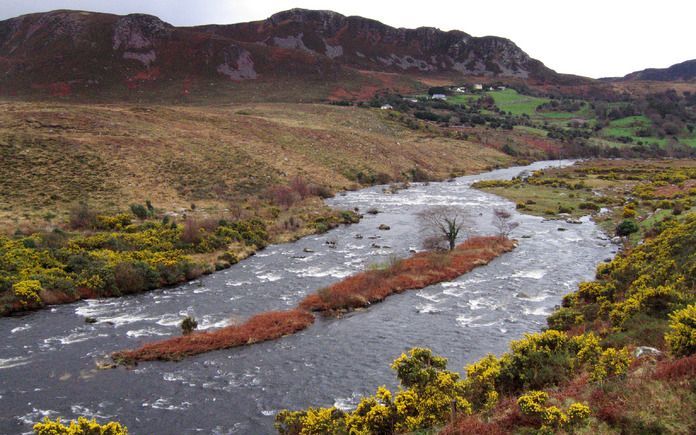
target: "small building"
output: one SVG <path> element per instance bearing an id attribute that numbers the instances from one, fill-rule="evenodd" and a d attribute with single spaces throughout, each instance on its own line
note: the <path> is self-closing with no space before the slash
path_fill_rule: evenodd
<path id="1" fill-rule="evenodd" d="M 454 90 L 458 93 L 466 93 L 467 91 L 467 89 L 463 87 L 459 87 Z"/>
<path id="2" fill-rule="evenodd" d="M 502 91 L 506 90 L 506 86 L 498 86 L 497 89 L 501 91 Z"/>
<path id="3" fill-rule="evenodd" d="M 474 84 L 473 87 L 474 90 L 483 90 L 483 85 L 481 84 Z"/>
<path id="4" fill-rule="evenodd" d="M 446 95 L 442 94 L 433 94 L 431 98 L 434 100 L 447 100 L 447 99 Z"/>
<path id="5" fill-rule="evenodd" d="M 381 109 L 384 110 L 392 110 L 393 108 L 393 106 L 389 104 L 385 104 L 381 106 Z"/>

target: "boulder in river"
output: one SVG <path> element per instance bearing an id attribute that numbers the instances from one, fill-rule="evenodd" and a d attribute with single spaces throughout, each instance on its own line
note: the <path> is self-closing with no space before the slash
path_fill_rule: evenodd
<path id="1" fill-rule="evenodd" d="M 380 230 L 390 230 L 390 226 L 385 224 L 381 224 L 378 228 Z"/>

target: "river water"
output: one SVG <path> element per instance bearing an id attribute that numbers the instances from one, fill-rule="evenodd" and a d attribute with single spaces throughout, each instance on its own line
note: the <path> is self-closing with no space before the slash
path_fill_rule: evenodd
<path id="1" fill-rule="evenodd" d="M 526 170 L 571 163 L 555 161 L 503 169 L 441 183 L 417 184 L 396 194 L 385 194 L 380 186 L 348 193 L 329 200 L 331 206 L 365 211 L 376 207 L 380 214 L 366 214 L 361 222 L 292 243 L 272 246 L 228 269 L 180 286 L 117 299 L 91 300 L 55 307 L 20 317 L 0 318 L 0 434 L 31 433 L 31 425 L 45 416 L 71 418 L 81 415 L 122 421 L 132 434 L 273 434 L 273 417 L 278 410 L 333 405 L 347 409 L 380 385 L 395 386 L 395 378 L 389 367 L 391 361 L 413 346 L 427 347 L 449 359 L 449 369 L 456 370 L 488 353 L 503 353 L 513 339 L 542 328 L 553 307 L 581 281 L 593 278 L 596 265 L 617 251 L 588 218 L 579 225 L 518 214 L 508 200 L 469 188 L 472 182 L 483 179 L 508 179 Z M 176 363 L 144 362 L 133 369 L 95 370 L 95 361 L 114 351 L 180 333 L 178 324 L 187 313 L 196 316 L 202 329 L 220 327 L 262 311 L 292 307 L 306 294 L 393 256 L 409 256 L 409 250 L 420 246 L 416 212 L 433 205 L 460 205 L 471 212 L 476 234 L 492 234 L 491 215 L 495 207 L 510 210 L 520 225 L 511 235 L 520 241 L 518 248 L 456 280 L 390 297 L 386 301 L 338 320 L 318 320 L 312 327 L 294 336 L 246 347 L 208 353 Z M 87 315 L 98 320 L 95 324 L 84 323 Z M 380 223 L 392 227 L 387 231 L 377 230 Z"/>

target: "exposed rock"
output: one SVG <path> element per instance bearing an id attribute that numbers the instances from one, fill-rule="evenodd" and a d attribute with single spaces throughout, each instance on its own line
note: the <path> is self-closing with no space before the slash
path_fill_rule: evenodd
<path id="1" fill-rule="evenodd" d="M 224 60 L 217 68 L 217 72 L 226 76 L 233 80 L 257 79 L 258 75 L 254 68 L 254 63 L 249 52 L 234 45 L 229 45 L 222 53 Z"/>
<path id="2" fill-rule="evenodd" d="M 170 26 L 158 18 L 154 16 L 142 14 L 132 14 L 123 17 L 118 20 L 115 25 L 112 41 L 114 50 L 138 50 L 149 49 L 153 47 L 156 39 L 161 38 L 167 35 Z"/>
<path id="3" fill-rule="evenodd" d="M 389 225 L 384 224 L 380 224 L 382 225 L 379 225 L 378 229 L 381 230 L 389 230 L 391 229 Z"/>
<path id="4" fill-rule="evenodd" d="M 653 347 L 645 346 L 638 346 L 634 351 L 634 355 L 636 358 L 640 358 L 644 356 L 653 356 L 657 357 L 661 355 L 662 355 L 663 352 Z"/>

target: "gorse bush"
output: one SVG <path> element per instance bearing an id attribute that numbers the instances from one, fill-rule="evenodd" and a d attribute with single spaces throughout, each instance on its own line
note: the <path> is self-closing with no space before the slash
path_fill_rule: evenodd
<path id="1" fill-rule="evenodd" d="M 609 263 L 598 266 L 596 281 L 581 284 L 576 292 L 564 298 L 564 307 L 549 318 L 550 327 L 561 330 L 570 330 L 581 316 L 586 324 L 597 320 L 610 322 L 619 332 L 639 317 L 642 323 L 658 322 L 665 325 L 673 312 L 696 302 L 696 295 L 693 290 L 696 286 L 696 214 L 692 213 L 684 216 L 682 222 L 673 221 L 653 237 L 628 252 L 619 255 Z M 660 344 L 658 343 L 636 343 L 640 344 Z"/>
<path id="2" fill-rule="evenodd" d="M 383 434 L 410 432 L 442 424 L 452 417 L 453 408 L 463 415 L 472 413 L 471 403 L 465 398 L 465 385 L 457 373 L 446 370 L 447 359 L 433 355 L 429 349 L 415 348 L 397 358 L 392 365 L 401 384 L 401 389 L 395 394 L 384 387 L 379 388 L 374 396 L 369 396 L 362 399 L 353 412 L 343 412 L 333 408 L 310 408 L 304 411 L 281 411 L 276 417 L 276 429 L 282 434 L 288 435 L 301 434 Z"/>
<path id="3" fill-rule="evenodd" d="M 589 406 L 579 403 L 572 403 L 568 408 L 567 412 L 564 413 L 561 409 L 554 405 L 546 406 L 549 397 L 547 393 L 542 391 L 530 391 L 524 395 L 520 396 L 517 402 L 523 414 L 536 419 L 540 421 L 541 425 L 539 429 L 541 433 L 552 433 L 562 429 L 567 430 L 582 423 L 589 417 L 591 412 Z"/>
<path id="4" fill-rule="evenodd" d="M 665 335 L 665 339 L 672 353 L 676 356 L 687 356 L 696 352 L 696 304 L 691 304 L 685 308 L 674 312 L 670 314 L 669 328 L 669 332 Z"/>
<path id="5" fill-rule="evenodd" d="M 78 417 L 78 421 L 71 421 L 67 426 L 61 423 L 60 418 L 53 422 L 46 416 L 42 422 L 37 424 L 33 427 L 35 435 L 128 435 L 128 431 L 126 427 L 117 422 L 110 422 L 101 426 L 95 419 L 89 420 L 84 417 Z"/>
<path id="6" fill-rule="evenodd" d="M 12 287 L 14 294 L 23 306 L 31 305 L 31 306 L 40 304 L 41 300 L 39 293 L 42 289 L 41 282 L 37 280 L 25 280 L 14 283 Z"/>

